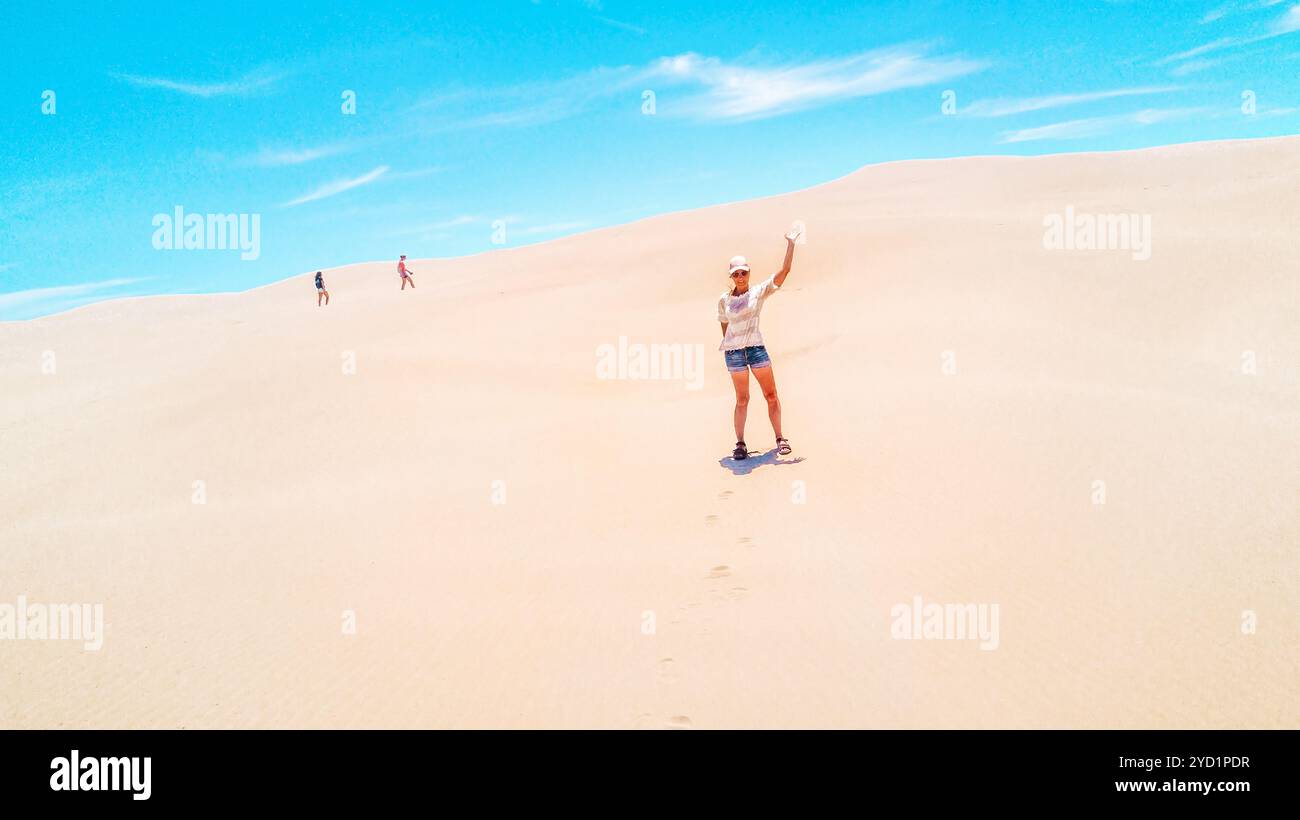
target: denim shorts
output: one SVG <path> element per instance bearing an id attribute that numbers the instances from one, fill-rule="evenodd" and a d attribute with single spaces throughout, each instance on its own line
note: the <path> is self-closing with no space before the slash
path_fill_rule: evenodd
<path id="1" fill-rule="evenodd" d="M 771 362 L 765 346 L 759 345 L 735 350 L 723 351 L 727 370 L 731 372 L 743 372 L 750 368 L 761 368 L 770 366 Z"/>

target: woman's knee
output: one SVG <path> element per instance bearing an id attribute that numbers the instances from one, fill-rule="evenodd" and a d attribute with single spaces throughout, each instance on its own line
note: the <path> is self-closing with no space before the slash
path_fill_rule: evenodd
<path id="1" fill-rule="evenodd" d="M 749 400 L 749 392 L 738 393 L 736 397 L 736 406 L 739 408 L 747 407 Z"/>

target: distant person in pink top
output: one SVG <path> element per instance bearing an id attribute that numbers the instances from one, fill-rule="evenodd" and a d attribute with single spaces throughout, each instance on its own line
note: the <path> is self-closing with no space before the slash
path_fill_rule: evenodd
<path id="1" fill-rule="evenodd" d="M 782 436 L 781 407 L 777 392 L 770 358 L 759 330 L 759 315 L 767 298 L 779 291 L 791 270 L 795 245 L 801 234 L 797 228 L 786 235 L 787 245 L 782 269 L 759 284 L 750 286 L 750 268 L 744 256 L 735 256 L 729 262 L 729 274 L 734 286 L 721 295 L 717 304 L 717 318 L 721 326 L 723 339 L 719 347 L 731 376 L 736 397 L 733 419 L 737 440 L 732 459 L 741 460 L 749 456 L 744 434 L 749 396 L 749 379 L 751 371 L 761 387 L 768 406 L 769 419 L 775 435 L 778 455 L 786 455 L 792 452 L 788 440 Z"/>
<path id="2" fill-rule="evenodd" d="M 415 285 L 412 277 L 413 271 L 408 270 L 405 262 L 406 256 L 401 254 L 398 264 L 398 271 L 401 278 L 401 290 L 405 289 L 408 282 L 414 290 Z"/>

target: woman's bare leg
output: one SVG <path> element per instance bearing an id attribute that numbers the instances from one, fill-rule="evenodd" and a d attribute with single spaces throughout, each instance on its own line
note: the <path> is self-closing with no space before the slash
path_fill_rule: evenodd
<path id="1" fill-rule="evenodd" d="M 744 440 L 744 431 L 746 420 L 749 397 L 749 371 L 731 372 L 732 380 L 736 395 L 736 401 L 733 419 L 737 442 Z"/>
<path id="2" fill-rule="evenodd" d="M 754 376 L 759 383 L 767 402 L 769 419 L 777 439 L 783 438 L 781 427 L 781 407 L 776 388 L 772 367 L 768 365 L 763 367 L 753 369 Z"/>

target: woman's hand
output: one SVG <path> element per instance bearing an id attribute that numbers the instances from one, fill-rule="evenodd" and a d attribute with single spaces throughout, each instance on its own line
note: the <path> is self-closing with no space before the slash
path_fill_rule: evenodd
<path id="1" fill-rule="evenodd" d="M 783 285 L 791 269 L 796 242 L 802 234 L 802 230 L 796 226 L 789 231 L 785 236 L 787 240 L 787 247 L 782 267 L 775 276 L 775 284 L 778 288 Z"/>

